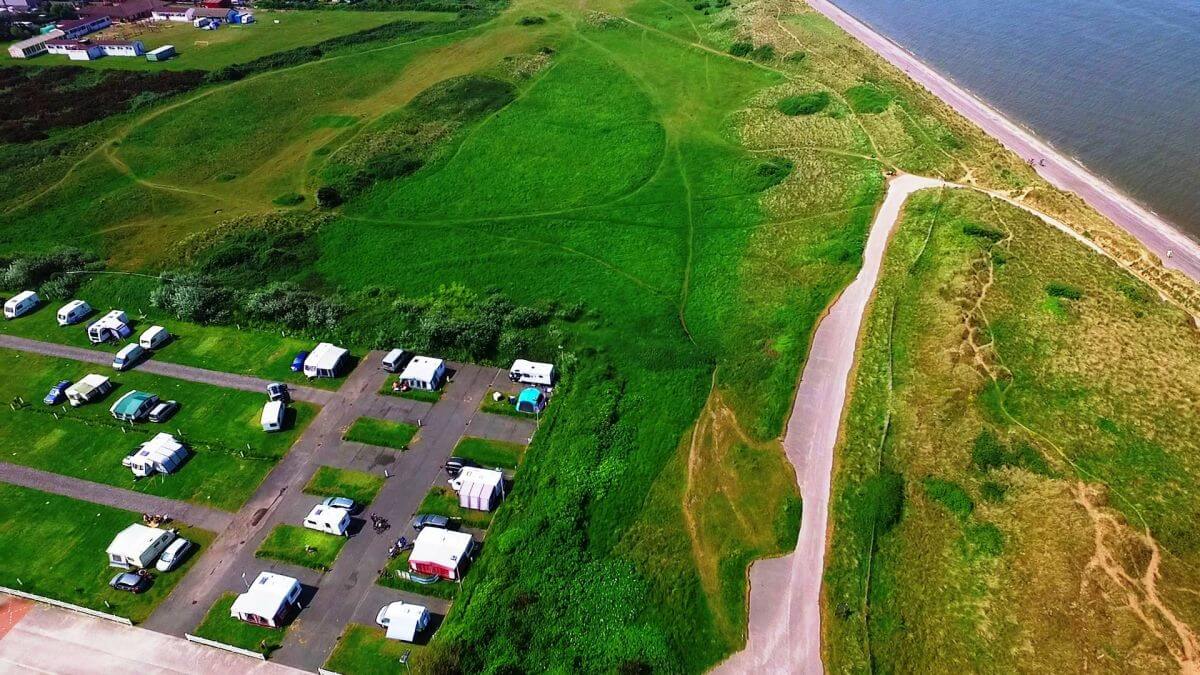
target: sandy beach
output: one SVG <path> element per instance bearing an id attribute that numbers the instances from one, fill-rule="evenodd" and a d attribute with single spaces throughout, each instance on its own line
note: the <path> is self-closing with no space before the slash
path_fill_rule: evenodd
<path id="1" fill-rule="evenodd" d="M 1200 245 L 1168 222 L 1122 193 L 1108 182 L 1092 173 L 1073 159 L 1064 155 L 969 92 L 928 66 L 906 49 L 878 33 L 828 0 L 807 0 L 809 5 L 919 83 L 1008 148 L 1024 158 L 1036 160 L 1039 174 L 1057 188 L 1075 193 L 1096 210 L 1133 236 L 1162 259 L 1165 266 L 1182 271 L 1194 280 L 1200 281 Z"/>

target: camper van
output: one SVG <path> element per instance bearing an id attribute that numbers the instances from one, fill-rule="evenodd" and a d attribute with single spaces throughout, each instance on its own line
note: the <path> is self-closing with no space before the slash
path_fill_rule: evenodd
<path id="1" fill-rule="evenodd" d="M 316 505 L 305 518 L 303 523 L 306 528 L 340 536 L 345 535 L 350 523 L 350 514 L 346 509 L 322 505 Z"/>
<path id="2" fill-rule="evenodd" d="M 144 349 L 149 350 L 156 349 L 166 343 L 171 337 L 170 333 L 162 326 L 155 325 L 143 332 L 139 338 L 138 344 Z"/>
<path id="3" fill-rule="evenodd" d="M 110 566 L 122 568 L 145 568 L 154 565 L 160 555 L 177 537 L 174 531 L 155 528 L 135 523 L 118 533 L 107 548 L 106 552 Z"/>
<path id="4" fill-rule="evenodd" d="M 122 348 L 114 357 L 112 363 L 112 367 L 118 371 L 122 371 L 132 367 L 145 356 L 146 351 L 140 344 L 129 344 Z"/>
<path id="5" fill-rule="evenodd" d="M 382 366 L 385 371 L 389 373 L 397 373 L 404 369 L 405 367 L 412 358 L 412 353 L 401 349 L 391 349 L 382 360 Z"/>
<path id="6" fill-rule="evenodd" d="M 556 375 L 553 364 L 535 362 L 519 359 L 513 363 L 509 373 L 510 381 L 523 384 L 547 386 L 553 386 Z"/>
<path id="7" fill-rule="evenodd" d="M 68 326 L 78 323 L 91 313 L 92 309 L 87 302 L 80 300 L 72 300 L 57 311 L 57 321 L 59 326 Z"/>
<path id="8" fill-rule="evenodd" d="M 267 403 L 264 407 L 260 420 L 263 431 L 270 432 L 282 430 L 286 411 L 286 404 L 281 400 L 274 400 Z"/>
<path id="9" fill-rule="evenodd" d="M 12 297 L 5 302 L 3 307 L 4 317 L 11 320 L 22 316 L 37 307 L 39 303 L 39 299 L 36 293 L 32 291 L 24 291 Z"/>

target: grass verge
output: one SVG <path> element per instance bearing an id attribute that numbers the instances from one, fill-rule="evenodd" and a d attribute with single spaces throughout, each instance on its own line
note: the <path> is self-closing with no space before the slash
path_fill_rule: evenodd
<path id="1" fill-rule="evenodd" d="M 304 493 L 322 496 L 341 496 L 348 497 L 363 505 L 371 503 L 384 483 L 385 478 L 369 473 L 326 466 L 320 466 L 303 489 Z"/>
<path id="2" fill-rule="evenodd" d="M 419 430 L 416 426 L 404 423 L 363 417 L 358 419 L 347 429 L 342 438 L 344 440 L 391 448 L 402 451 L 407 449 Z"/>
<path id="3" fill-rule="evenodd" d="M 280 524 L 272 531 L 255 553 L 255 558 L 269 558 L 326 572 L 331 568 L 347 539 L 344 537 L 317 531 L 304 527 L 285 524 Z"/>

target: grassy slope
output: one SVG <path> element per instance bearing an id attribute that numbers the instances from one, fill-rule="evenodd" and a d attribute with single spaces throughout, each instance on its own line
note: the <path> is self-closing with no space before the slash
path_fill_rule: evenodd
<path id="1" fill-rule="evenodd" d="M 6 377 L 0 383 L 0 397 L 7 401 L 19 396 L 31 405 L 14 410 L 7 405 L 0 409 L 0 446 L 6 461 L 170 498 L 180 499 L 234 511 L 251 495 L 276 461 L 281 458 L 316 413 L 313 405 L 294 404 L 298 422 L 285 432 L 264 435 L 258 423 L 263 397 L 252 393 L 218 388 L 134 371 L 119 374 L 106 367 L 0 349 L 5 362 Z M 135 481 L 129 470 L 120 464 L 123 457 L 159 431 L 178 434 L 193 454 L 185 465 L 174 474 Z M 118 397 L 133 389 L 155 393 L 163 400 L 173 399 L 180 402 L 181 410 L 165 424 L 141 423 L 126 432 L 107 410 Z M 101 401 L 78 408 L 50 408 L 40 402 L 48 388 L 61 379 L 78 380 L 90 372 L 110 376 L 117 387 Z"/>
<path id="2" fill-rule="evenodd" d="M 112 591 L 106 584 L 118 570 L 107 565 L 105 550 L 115 535 L 131 523 L 140 522 L 138 514 L 6 484 L 0 484 L 0 498 L 6 506 L 0 514 L 0 533 L 5 543 L 0 549 L 0 585 L 22 590 L 126 617 L 136 622 L 144 620 L 199 557 L 215 535 L 205 531 L 174 524 L 181 529 L 181 535 L 201 545 L 181 567 L 169 573 L 157 573 L 152 587 L 143 594 Z"/>

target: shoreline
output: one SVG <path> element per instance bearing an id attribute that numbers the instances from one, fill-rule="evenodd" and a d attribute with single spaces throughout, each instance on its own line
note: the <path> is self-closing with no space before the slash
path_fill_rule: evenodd
<path id="1" fill-rule="evenodd" d="M 1077 195 L 1092 208 L 1133 237 L 1159 258 L 1163 267 L 1181 272 L 1200 283 L 1200 245 L 1175 226 L 1123 193 L 1105 179 L 1091 172 L 1078 161 L 1039 138 L 1031 131 L 1009 119 L 989 104 L 926 64 L 914 54 L 839 7 L 830 0 L 806 0 L 807 4 L 909 77 L 1004 146 L 1025 159 L 1045 160 L 1045 166 L 1034 166 L 1035 171 L 1054 187 Z"/>

